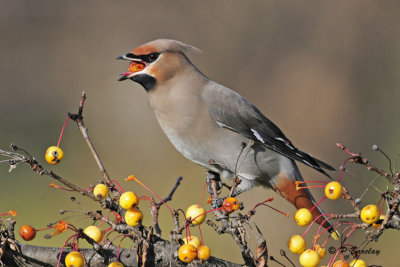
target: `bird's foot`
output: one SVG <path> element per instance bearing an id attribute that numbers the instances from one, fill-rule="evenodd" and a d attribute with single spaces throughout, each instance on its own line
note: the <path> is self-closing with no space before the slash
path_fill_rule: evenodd
<path id="1" fill-rule="evenodd" d="M 211 209 L 217 209 L 221 207 L 222 207 L 223 203 L 223 200 L 225 199 L 221 198 L 212 198 L 211 207 Z"/>
<path id="2" fill-rule="evenodd" d="M 209 193 L 215 196 L 217 195 L 217 191 L 221 189 L 222 187 L 222 183 L 219 174 L 211 171 L 207 171 L 206 177 L 207 189 Z"/>

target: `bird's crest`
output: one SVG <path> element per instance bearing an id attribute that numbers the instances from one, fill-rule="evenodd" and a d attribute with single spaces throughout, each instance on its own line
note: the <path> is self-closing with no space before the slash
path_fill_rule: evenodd
<path id="1" fill-rule="evenodd" d="M 133 54 L 138 55 L 145 55 L 154 52 L 162 53 L 163 52 L 177 52 L 184 53 L 188 51 L 201 52 L 199 49 L 193 46 L 179 41 L 168 39 L 158 39 L 144 44 L 136 48 L 132 51 Z"/>

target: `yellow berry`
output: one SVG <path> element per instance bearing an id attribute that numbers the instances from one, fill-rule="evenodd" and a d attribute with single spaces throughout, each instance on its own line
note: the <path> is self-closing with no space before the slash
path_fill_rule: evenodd
<path id="1" fill-rule="evenodd" d="M 63 158 L 64 157 L 64 153 L 62 149 L 58 147 L 54 146 L 50 146 L 46 151 L 45 155 L 45 159 L 49 164 L 54 165 L 58 164 Z"/>
<path id="2" fill-rule="evenodd" d="M 198 248 L 201 244 L 201 242 L 199 238 L 195 236 L 191 235 L 192 236 L 183 238 L 184 244 L 190 244 L 194 246 L 196 248 Z"/>
<path id="3" fill-rule="evenodd" d="M 328 183 L 325 188 L 325 193 L 326 197 L 332 200 L 335 200 L 341 197 L 342 195 L 342 185 L 338 182 L 334 181 L 329 183 Z"/>
<path id="4" fill-rule="evenodd" d="M 315 250 L 318 254 L 321 260 L 322 259 L 326 256 L 326 249 L 317 244 L 315 247 Z"/>
<path id="5" fill-rule="evenodd" d="M 300 264 L 304 267 L 314 267 L 318 266 L 319 262 L 320 262 L 320 258 L 317 252 L 311 249 L 307 249 L 301 254 L 299 258 Z"/>
<path id="6" fill-rule="evenodd" d="M 347 262 L 340 260 L 338 261 L 336 261 L 333 265 L 333 267 L 349 267 L 349 264 Z"/>
<path id="7" fill-rule="evenodd" d="M 97 184 L 94 188 L 93 192 L 94 196 L 100 199 L 103 199 L 107 197 L 108 195 L 108 187 L 104 184 Z"/>
<path id="8" fill-rule="evenodd" d="M 206 217 L 205 210 L 205 209 L 200 206 L 196 204 L 189 206 L 185 214 L 186 218 L 189 219 L 189 218 L 191 219 L 193 224 L 195 225 L 203 223 Z"/>
<path id="9" fill-rule="evenodd" d="M 84 233 L 91 238 L 97 243 L 99 243 L 102 239 L 103 234 L 102 230 L 97 227 L 92 225 L 85 228 Z"/>
<path id="10" fill-rule="evenodd" d="M 108 267 L 124 267 L 124 265 L 120 262 L 113 262 L 109 264 Z"/>
<path id="11" fill-rule="evenodd" d="M 85 262 L 82 254 L 76 251 L 74 251 L 69 253 L 68 253 L 65 259 L 65 265 L 68 267 L 83 267 Z"/>
<path id="12" fill-rule="evenodd" d="M 138 205 L 139 201 L 138 197 L 133 192 L 129 191 L 124 193 L 120 196 L 119 203 L 120 205 L 123 209 L 128 210 L 137 205 Z"/>
<path id="13" fill-rule="evenodd" d="M 362 221 L 368 224 L 372 224 L 378 221 L 379 219 L 380 213 L 379 208 L 375 205 L 371 204 L 364 207 L 361 211 L 361 212 L 360 216 Z"/>
<path id="14" fill-rule="evenodd" d="M 127 210 L 125 214 L 125 220 L 126 224 L 130 226 L 135 227 L 139 225 L 143 218 L 143 214 L 139 209 L 135 208 L 130 208 L 132 209 Z"/>
<path id="15" fill-rule="evenodd" d="M 354 259 L 349 265 L 352 267 L 368 267 L 365 261 L 360 259 Z"/>
<path id="16" fill-rule="evenodd" d="M 211 255 L 211 251 L 210 248 L 204 245 L 197 247 L 197 258 L 200 260 L 207 260 L 209 259 Z"/>
<path id="17" fill-rule="evenodd" d="M 300 226 L 306 226 L 310 224 L 313 219 L 313 217 L 310 211 L 311 210 L 309 210 L 305 208 L 298 209 L 294 216 L 296 224 Z"/>
<path id="18" fill-rule="evenodd" d="M 306 246 L 306 242 L 304 238 L 302 236 L 298 235 L 294 235 L 289 239 L 288 243 L 288 247 L 291 252 L 296 254 L 300 254 L 305 250 Z"/>
<path id="19" fill-rule="evenodd" d="M 181 261 L 186 263 L 190 263 L 191 262 L 196 258 L 197 254 L 197 249 L 193 246 L 189 244 L 185 244 L 181 246 L 178 251 L 178 256 Z"/>

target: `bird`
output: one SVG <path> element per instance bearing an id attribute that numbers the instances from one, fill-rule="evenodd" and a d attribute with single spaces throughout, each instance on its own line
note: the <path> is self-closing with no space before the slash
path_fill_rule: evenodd
<path id="1" fill-rule="evenodd" d="M 200 50 L 193 46 L 180 41 L 168 39 L 158 39 L 141 45 L 129 52 L 116 58 L 129 61 L 129 72 L 122 73 L 118 81 L 131 80 L 140 84 L 146 91 L 150 105 L 160 126 L 168 138 L 178 151 L 191 161 L 204 167 L 224 180 L 231 180 L 237 177 L 241 180 L 234 192 L 235 196 L 256 186 L 266 187 L 274 190 L 298 209 L 303 208 L 312 209 L 313 218 L 319 217 L 316 222 L 333 232 L 332 224 L 323 216 L 319 216 L 324 213 L 319 207 L 313 208 L 316 203 L 311 193 L 307 188 L 298 190 L 296 186 L 296 181 L 304 181 L 296 162 L 302 163 L 330 178 L 326 171 L 335 171 L 333 167 L 326 163 L 295 147 L 279 128 L 248 100 L 236 92 L 210 79 L 197 68 L 190 60 L 186 54 L 191 51 L 199 52 Z"/>

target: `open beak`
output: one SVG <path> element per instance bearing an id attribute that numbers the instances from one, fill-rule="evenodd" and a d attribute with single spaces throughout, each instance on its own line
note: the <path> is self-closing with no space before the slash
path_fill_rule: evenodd
<path id="1" fill-rule="evenodd" d="M 141 71 L 145 69 L 147 67 L 147 63 L 144 61 L 140 59 L 134 58 L 134 55 L 131 53 L 127 53 L 129 54 L 122 55 L 117 57 L 116 59 L 119 60 L 126 60 L 130 61 L 129 67 L 128 68 L 128 72 L 124 73 L 122 73 L 120 79 L 119 77 L 118 81 L 122 81 L 128 79 L 129 79 L 136 75 L 136 73 Z"/>

